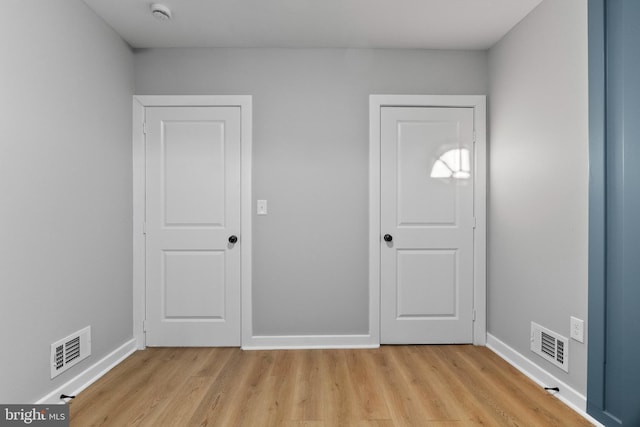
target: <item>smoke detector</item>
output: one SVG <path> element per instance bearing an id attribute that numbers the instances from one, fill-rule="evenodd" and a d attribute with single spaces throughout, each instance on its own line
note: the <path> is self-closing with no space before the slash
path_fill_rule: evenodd
<path id="1" fill-rule="evenodd" d="M 172 17 L 171 10 L 166 6 L 161 4 L 155 3 L 151 5 L 151 12 L 153 16 L 157 19 L 161 21 L 169 21 Z"/>

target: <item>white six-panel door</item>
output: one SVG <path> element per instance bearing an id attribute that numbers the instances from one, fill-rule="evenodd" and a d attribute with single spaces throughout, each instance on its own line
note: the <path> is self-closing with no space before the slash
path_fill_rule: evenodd
<path id="1" fill-rule="evenodd" d="M 474 112 L 471 108 L 401 107 L 381 107 L 380 120 L 381 193 L 380 198 L 380 239 L 380 274 L 381 284 L 380 343 L 471 343 L 473 339 L 474 175 Z"/>
<path id="2" fill-rule="evenodd" d="M 147 107 L 145 111 L 146 143 L 146 346 L 239 346 L 241 339 L 241 283 L 240 186 L 241 182 L 240 107 Z"/>

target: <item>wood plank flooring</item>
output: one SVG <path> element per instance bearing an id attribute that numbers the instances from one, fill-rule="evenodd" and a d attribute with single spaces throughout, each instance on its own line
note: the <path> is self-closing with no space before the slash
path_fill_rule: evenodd
<path id="1" fill-rule="evenodd" d="M 375 427 L 530 426 L 587 426 L 592 425 L 486 348 L 467 345 L 452 346 L 384 346 L 379 349 L 355 350 L 307 350 L 245 351 L 235 348 L 152 348 L 135 353 L 83 392 L 70 404 L 71 426 L 230 426 L 327 427 L 342 426 Z"/>

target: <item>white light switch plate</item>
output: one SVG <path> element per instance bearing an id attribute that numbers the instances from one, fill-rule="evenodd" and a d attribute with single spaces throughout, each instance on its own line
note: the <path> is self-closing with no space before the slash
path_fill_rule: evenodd
<path id="1" fill-rule="evenodd" d="M 267 200 L 257 200 L 257 215 L 267 215 Z"/>
<path id="2" fill-rule="evenodd" d="M 579 342 L 584 343 L 584 321 L 572 316 L 570 322 L 570 334 L 571 338 Z"/>

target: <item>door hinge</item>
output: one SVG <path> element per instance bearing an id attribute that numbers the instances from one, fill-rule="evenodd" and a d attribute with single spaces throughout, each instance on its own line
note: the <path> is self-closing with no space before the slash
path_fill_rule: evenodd
<path id="1" fill-rule="evenodd" d="M 147 332 L 147 325 L 146 320 L 143 320 L 142 327 L 143 325 L 143 332 Z"/>
<path id="2" fill-rule="evenodd" d="M 146 122 L 143 122 L 143 133 L 146 134 L 147 134 L 147 131 Z M 475 139 L 475 136 L 474 137 Z"/>
<path id="3" fill-rule="evenodd" d="M 472 312 L 472 319 L 475 323 L 476 319 L 476 312 L 475 308 Z"/>
<path id="4" fill-rule="evenodd" d="M 477 225 L 477 222 L 476 217 L 473 217 L 473 222 L 472 220 L 473 228 L 474 229 L 476 229 Z"/>
<path id="5" fill-rule="evenodd" d="M 474 129 L 473 134 L 473 141 L 475 144 L 476 140 L 476 132 Z"/>
<path id="6" fill-rule="evenodd" d="M 146 235 L 147 234 L 146 227 L 146 222 L 143 222 L 142 227 L 142 231 L 143 235 Z"/>

